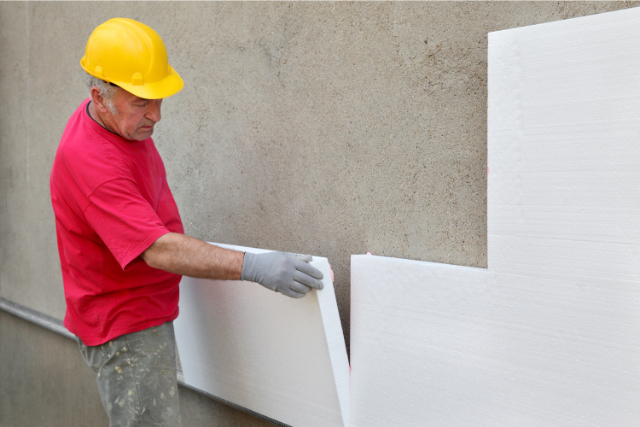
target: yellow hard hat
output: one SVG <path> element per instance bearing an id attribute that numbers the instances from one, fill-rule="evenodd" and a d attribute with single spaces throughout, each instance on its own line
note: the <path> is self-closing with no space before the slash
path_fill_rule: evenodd
<path id="1" fill-rule="evenodd" d="M 151 28 L 135 20 L 124 18 L 113 18 L 98 26 L 91 35 L 87 43 L 85 54 L 80 62 L 83 69 L 92 76 L 114 84 L 139 97 L 149 99 L 158 99 L 168 97 L 180 91 L 184 85 L 183 81 L 176 71 L 169 65 L 166 50 L 163 42 L 159 35 Z"/>

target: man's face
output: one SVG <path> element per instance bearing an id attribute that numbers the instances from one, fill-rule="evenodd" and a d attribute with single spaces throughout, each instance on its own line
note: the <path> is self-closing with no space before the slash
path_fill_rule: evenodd
<path id="1" fill-rule="evenodd" d="M 108 113 L 102 117 L 105 124 L 110 130 L 127 139 L 140 141 L 150 137 L 154 130 L 154 126 L 161 118 L 161 107 L 162 99 L 150 100 L 138 97 L 122 89 L 118 89 L 115 94 L 112 101 L 117 111 L 117 114 Z"/>

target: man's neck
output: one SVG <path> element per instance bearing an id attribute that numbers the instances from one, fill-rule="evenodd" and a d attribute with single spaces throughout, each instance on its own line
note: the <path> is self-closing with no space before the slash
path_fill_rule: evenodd
<path id="1" fill-rule="evenodd" d="M 92 119 L 102 127 L 108 131 L 114 134 L 120 136 L 112 130 L 106 125 L 102 119 L 102 118 L 95 107 L 95 106 L 94 102 L 90 101 L 88 107 L 88 112 L 91 119 Z"/>
<path id="2" fill-rule="evenodd" d="M 88 110 L 89 112 L 90 117 L 100 125 L 106 129 L 108 129 L 107 128 L 102 120 L 102 119 L 98 113 L 93 102 L 91 101 L 90 101 Z"/>

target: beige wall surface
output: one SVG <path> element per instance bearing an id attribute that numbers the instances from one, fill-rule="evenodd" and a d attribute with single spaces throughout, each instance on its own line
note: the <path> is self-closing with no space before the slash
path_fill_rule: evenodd
<path id="1" fill-rule="evenodd" d="M 168 179 L 181 212 L 187 234 L 212 241 L 327 256 L 333 265 L 338 302 L 347 343 L 349 335 L 349 255 L 363 253 L 481 267 L 486 266 L 486 160 L 487 32 L 638 6 L 627 2 L 369 2 L 357 3 L 285 2 L 229 3 L 159 2 L 80 2 L 22 3 L 0 2 L 0 296 L 61 319 L 65 310 L 48 179 L 56 148 L 67 119 L 88 93 L 79 63 L 88 36 L 97 25 L 115 16 L 134 18 L 152 26 L 164 39 L 171 63 L 186 81 L 183 91 L 163 102 L 163 118 L 153 136 L 167 168 Z"/>

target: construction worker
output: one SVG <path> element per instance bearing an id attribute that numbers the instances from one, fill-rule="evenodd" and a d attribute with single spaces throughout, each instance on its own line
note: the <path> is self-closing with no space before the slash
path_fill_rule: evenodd
<path id="1" fill-rule="evenodd" d="M 178 315 L 179 282 L 182 275 L 208 279 L 249 280 L 293 298 L 301 298 L 313 288 L 322 290 L 322 274 L 307 263 L 311 257 L 275 252 L 257 255 L 224 249 L 184 235 L 179 212 L 167 182 L 164 166 L 151 137 L 155 125 L 161 118 L 162 100 L 182 90 L 183 80 L 169 64 L 164 44 L 158 34 L 148 26 L 130 19 L 114 18 L 98 26 L 89 38 L 81 65 L 89 75 L 90 97 L 83 101 L 67 123 L 52 168 L 50 185 L 67 308 L 63 325 L 77 336 L 80 351 L 88 365 L 97 373 L 97 382 L 103 404 L 113 426 L 181 426 L 176 374 L 175 341 L 172 322 Z"/>

